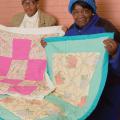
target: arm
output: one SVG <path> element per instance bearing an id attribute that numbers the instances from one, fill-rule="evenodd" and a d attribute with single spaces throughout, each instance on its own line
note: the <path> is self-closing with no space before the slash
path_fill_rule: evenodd
<path id="1" fill-rule="evenodd" d="M 14 16 L 13 17 L 10 22 L 10 25 L 13 27 L 19 27 L 24 17 L 24 13 L 19 13 Z"/>
<path id="2" fill-rule="evenodd" d="M 113 72 L 117 74 L 119 77 L 120 75 L 120 45 L 119 43 L 116 54 L 112 57 L 110 58 L 110 62 L 109 62 Z"/>
<path id="3" fill-rule="evenodd" d="M 42 22 L 43 27 L 48 26 L 53 26 L 57 25 L 57 22 L 56 18 L 52 16 L 45 13 L 41 12 L 40 18 L 40 22 Z"/>
<path id="4" fill-rule="evenodd" d="M 105 29 L 105 32 L 114 32 L 114 40 L 106 40 L 104 41 L 105 47 L 107 50 L 110 56 L 109 62 L 110 68 L 113 72 L 119 76 L 120 76 L 120 33 L 112 23 L 104 19 L 100 18 L 99 24 L 96 26 L 100 27 L 98 26 L 102 27 L 101 26 Z"/>

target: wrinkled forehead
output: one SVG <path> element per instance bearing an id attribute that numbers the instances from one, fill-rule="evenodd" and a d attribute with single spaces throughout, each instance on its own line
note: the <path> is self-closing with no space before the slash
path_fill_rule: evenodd
<path id="1" fill-rule="evenodd" d="M 24 2 L 30 3 L 28 2 L 36 2 L 38 0 L 21 0 L 22 4 Z"/>

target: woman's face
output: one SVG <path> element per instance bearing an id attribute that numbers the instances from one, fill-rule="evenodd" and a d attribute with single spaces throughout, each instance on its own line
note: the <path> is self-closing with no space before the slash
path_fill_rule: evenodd
<path id="1" fill-rule="evenodd" d="M 26 14 L 30 17 L 32 16 L 37 12 L 38 8 L 38 2 L 37 2 L 34 0 L 22 0 L 22 5 Z"/>
<path id="2" fill-rule="evenodd" d="M 82 6 L 76 4 L 73 9 L 72 11 L 72 15 L 75 22 L 79 27 L 83 27 L 89 22 L 91 18 L 93 13 L 92 12 L 91 10 L 87 8 L 83 8 Z"/>

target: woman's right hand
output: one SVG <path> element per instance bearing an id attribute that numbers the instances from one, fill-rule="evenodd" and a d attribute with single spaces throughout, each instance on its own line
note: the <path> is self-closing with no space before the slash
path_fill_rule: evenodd
<path id="1" fill-rule="evenodd" d="M 40 42 L 42 47 L 45 48 L 47 44 L 48 43 L 44 41 L 44 38 L 42 38 Z"/>
<path id="2" fill-rule="evenodd" d="M 68 27 L 64 25 L 63 27 L 62 25 L 62 29 L 65 33 L 68 29 Z"/>

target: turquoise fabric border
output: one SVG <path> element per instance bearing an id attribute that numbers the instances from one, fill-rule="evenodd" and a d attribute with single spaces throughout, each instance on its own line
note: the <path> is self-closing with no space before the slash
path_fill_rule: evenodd
<path id="1" fill-rule="evenodd" d="M 91 115 L 90 114 L 95 108 L 97 104 L 104 87 L 106 81 L 108 64 L 108 55 L 104 48 L 103 42 L 100 40 L 104 38 L 109 38 L 113 39 L 114 35 L 113 33 L 101 33 L 103 34 L 85 35 L 76 36 L 58 37 L 46 38 L 45 41 L 47 42 L 46 53 L 47 51 L 48 66 L 48 73 L 50 76 L 51 80 L 53 80 L 52 72 L 49 68 L 52 68 L 52 55 L 55 53 L 60 53 L 79 52 L 83 52 L 83 51 L 87 52 L 91 51 L 92 52 L 97 52 L 97 51 L 101 53 L 101 59 L 104 59 L 103 63 L 102 61 L 99 61 L 98 65 L 96 67 L 96 75 L 95 73 L 91 81 L 95 81 L 90 85 L 92 86 L 91 88 L 97 85 L 99 89 L 98 90 L 97 94 L 95 96 L 96 90 L 94 89 L 90 89 L 90 93 L 92 90 L 92 94 L 88 97 L 88 101 L 93 104 L 88 104 L 81 109 L 84 110 L 82 111 L 81 112 L 80 108 L 73 106 L 54 96 L 47 96 L 46 99 L 56 104 L 63 109 L 68 116 L 68 120 L 70 119 L 73 120 L 77 120 L 75 119 L 84 120 L 87 116 Z M 101 81 L 98 85 L 98 83 L 96 83 L 96 79 L 101 79 Z M 76 111 L 76 112 L 72 117 L 72 112 L 73 112 Z M 87 110 L 84 115 L 83 112 L 83 111 L 84 111 L 87 109 Z M 82 42 L 79 41 L 83 40 L 82 41 Z M 86 45 L 86 46 L 83 45 L 87 44 Z M 94 46 L 91 45 L 94 44 Z M 75 45 L 74 46 L 74 47 L 71 46 Z M 90 108 L 87 107 L 90 106 Z M 79 115 L 80 117 L 80 119 L 79 119 Z M 101 68 L 101 72 L 100 70 Z"/>
<path id="2" fill-rule="evenodd" d="M 62 42 L 60 41 L 66 41 L 71 40 L 71 41 L 79 39 L 79 40 L 83 40 L 84 39 L 85 40 L 92 39 L 90 40 L 102 37 L 106 37 L 113 38 L 114 34 L 115 33 L 109 32 L 106 33 L 102 33 L 87 35 L 81 35 L 71 36 L 57 37 L 51 37 L 45 38 L 45 41 L 48 42 L 60 42 L 58 41 Z"/>
<path id="3" fill-rule="evenodd" d="M 95 108 L 96 107 L 100 97 L 104 88 L 106 81 L 107 74 L 108 70 L 105 69 L 108 68 L 108 55 L 106 52 L 104 55 L 104 61 L 102 66 L 102 70 L 101 75 L 102 73 L 100 86 L 98 91 L 99 91 L 97 94 L 95 99 L 94 100 L 93 104 L 90 109 L 86 114 L 86 115 L 83 116 L 82 119 L 78 119 L 80 120 L 83 120 L 87 118 L 87 116 L 91 115 L 90 114 Z"/>

